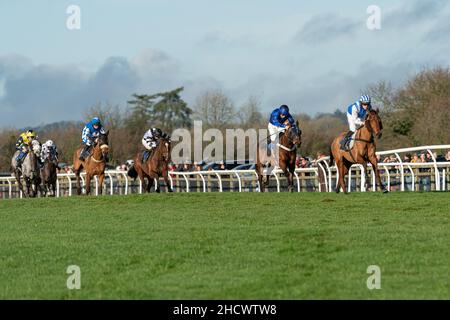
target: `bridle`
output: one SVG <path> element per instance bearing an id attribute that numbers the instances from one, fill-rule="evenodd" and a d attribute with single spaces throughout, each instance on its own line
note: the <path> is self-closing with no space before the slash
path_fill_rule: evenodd
<path id="1" fill-rule="evenodd" d="M 364 124 L 359 130 L 357 131 L 361 130 L 361 128 L 366 127 L 368 130 L 371 136 L 370 140 L 367 140 L 355 137 L 354 141 L 358 141 L 368 143 L 374 143 L 375 141 L 374 135 L 374 131 L 370 123 L 370 118 L 369 120 L 370 114 L 367 114 Z"/>
<path id="2" fill-rule="evenodd" d="M 297 149 L 297 145 L 293 143 L 293 139 L 291 138 L 289 134 L 287 134 L 287 142 L 290 143 L 294 144 L 292 148 L 290 148 L 286 146 L 281 144 L 282 143 L 277 143 L 277 146 L 284 150 L 288 152 L 292 152 L 296 150 Z M 290 127 L 288 130 L 285 130 L 283 131 L 283 135 L 286 135 L 286 133 L 290 133 L 290 130 L 294 127 Z M 301 132 L 299 128 L 297 128 L 295 129 L 299 131 L 298 134 L 299 135 L 301 135 Z"/>
<path id="3" fill-rule="evenodd" d="M 96 160 L 94 155 L 92 155 L 92 160 L 97 163 L 100 163 L 105 162 L 106 159 L 103 154 L 103 150 L 109 148 L 109 145 L 106 143 L 102 143 L 104 144 L 100 145 L 100 149 L 102 150 L 102 156 L 100 160 L 97 159 Z M 97 138 L 96 141 L 96 147 L 99 143 L 99 138 Z"/>

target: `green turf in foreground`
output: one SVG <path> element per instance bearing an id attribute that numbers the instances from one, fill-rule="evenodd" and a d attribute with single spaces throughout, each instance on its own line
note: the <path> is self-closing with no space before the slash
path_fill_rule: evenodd
<path id="1" fill-rule="evenodd" d="M 145 196 L 18 200 L 0 202 L 0 298 L 5 299 L 294 299 L 419 299 L 450 299 L 450 193 L 351 194 L 347 196 L 331 194 L 261 194 L 213 193 L 207 194 L 166 194 Z M 66 269 L 70 264 L 81 267 L 81 290 L 68 290 Z M 365 272 L 370 264 L 381 267 L 381 290 L 368 290 L 366 284 L 369 275 Z"/>

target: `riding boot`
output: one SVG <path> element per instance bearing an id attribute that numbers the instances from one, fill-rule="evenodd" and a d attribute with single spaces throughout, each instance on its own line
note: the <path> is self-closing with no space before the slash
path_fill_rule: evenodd
<path id="1" fill-rule="evenodd" d="M 150 150 L 146 150 L 143 152 L 142 163 L 143 164 L 145 164 L 149 158 L 151 153 L 151 148 Z"/>
<path id="2" fill-rule="evenodd" d="M 81 152 L 79 159 L 82 161 L 84 161 L 90 154 L 90 146 L 87 145 L 86 144 Z"/>
<path id="3" fill-rule="evenodd" d="M 348 151 L 350 145 L 351 139 L 351 138 L 354 133 L 353 131 L 349 131 L 341 142 L 341 150 Z"/>
<path id="4" fill-rule="evenodd" d="M 23 161 L 25 158 L 27 154 L 28 153 L 26 153 L 22 151 L 21 151 L 19 155 L 16 158 L 17 166 L 16 164 L 17 168 L 21 168 Z"/>

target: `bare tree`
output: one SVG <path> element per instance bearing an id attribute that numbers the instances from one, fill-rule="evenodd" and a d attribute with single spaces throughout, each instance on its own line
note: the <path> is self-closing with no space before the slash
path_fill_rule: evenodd
<path id="1" fill-rule="evenodd" d="M 204 126 L 219 128 L 223 128 L 227 125 L 234 123 L 236 120 L 236 113 L 233 102 L 223 93 L 220 91 L 216 90 L 214 91 L 208 91 L 199 96 L 196 101 L 194 108 L 194 119 L 203 121 Z"/>

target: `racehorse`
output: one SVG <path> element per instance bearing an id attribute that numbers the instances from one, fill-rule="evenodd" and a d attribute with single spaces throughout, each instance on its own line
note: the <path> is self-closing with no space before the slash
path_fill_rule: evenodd
<path id="1" fill-rule="evenodd" d="M 169 139 L 165 138 L 160 138 L 157 143 L 156 147 L 152 151 L 150 156 L 146 162 L 142 164 L 142 152 L 138 152 L 134 160 L 134 164 L 128 172 L 128 175 L 134 179 L 138 176 L 146 193 L 150 193 L 155 178 L 159 185 L 159 178 L 163 176 L 168 192 L 173 192 L 168 175 L 169 168 L 168 167 L 171 160 L 171 143 Z M 155 186 L 155 191 L 159 193 L 160 189 L 158 185 Z M 148 183 L 145 182 L 147 177 Z"/>
<path id="2" fill-rule="evenodd" d="M 74 154 L 73 167 L 74 165 L 74 172 L 76 176 L 77 190 L 78 195 L 82 195 L 82 189 L 80 183 L 80 175 L 84 167 L 86 174 L 86 182 L 85 180 L 86 195 L 90 195 L 91 189 L 91 180 L 94 176 L 98 176 L 99 184 L 99 194 L 101 195 L 103 191 L 103 184 L 105 177 L 106 164 L 108 160 L 109 147 L 108 140 L 109 130 L 104 134 L 100 134 L 95 140 L 91 149 L 90 155 L 83 161 L 79 159 L 83 146 L 79 147 Z"/>
<path id="3" fill-rule="evenodd" d="M 277 164 L 287 178 L 289 193 L 294 191 L 293 181 L 296 159 L 296 152 L 302 143 L 301 138 L 302 132 L 299 128 L 299 124 L 297 120 L 296 126 L 287 126 L 283 132 L 279 136 L 279 143 L 277 143 L 277 151 L 273 154 L 269 156 L 267 153 L 267 146 L 264 142 L 261 146 L 258 142 L 257 153 L 256 172 L 258 176 L 258 179 L 261 192 L 265 192 L 265 187 L 269 187 L 269 179 L 271 172 Z M 264 167 L 266 163 L 270 163 L 270 170 L 266 174 L 266 179 L 263 185 Z M 276 158 L 278 154 L 278 160 Z"/>
<path id="4" fill-rule="evenodd" d="M 375 137 L 381 138 L 383 127 L 381 119 L 379 116 L 378 111 L 370 110 L 366 116 L 363 126 L 358 129 L 355 136 L 353 148 L 349 151 L 341 150 L 341 146 L 340 144 L 346 133 L 342 133 L 336 138 L 333 141 L 330 148 L 330 168 L 335 160 L 339 176 L 339 180 L 336 186 L 336 192 L 339 193 L 341 187 L 346 194 L 347 192 L 345 185 L 345 177 L 349 171 L 350 167 L 354 164 L 360 164 L 363 166 L 366 178 L 366 186 L 368 186 L 367 169 L 367 163 L 370 162 L 374 171 L 378 184 L 384 193 L 389 192 L 382 183 L 378 167 L 378 163 L 376 155 L 376 150 Z"/>
<path id="5" fill-rule="evenodd" d="M 54 149 L 51 149 L 48 156 L 44 161 L 43 166 L 40 171 L 40 176 L 42 185 L 41 192 L 44 197 L 47 196 L 47 193 L 50 192 L 52 197 L 56 196 L 57 173 L 58 160 Z"/>
<path id="6" fill-rule="evenodd" d="M 36 197 L 40 183 L 38 159 L 40 155 L 41 150 L 41 146 L 38 141 L 34 140 L 30 145 L 26 146 L 27 150 L 28 150 L 27 155 L 24 160 L 21 167 L 17 167 L 17 161 L 16 159 L 20 152 L 21 151 L 16 151 L 12 159 L 11 165 L 17 182 L 18 182 L 19 189 L 25 197 Z M 21 176 L 23 176 L 26 186 L 26 192 L 24 192 L 23 185 L 21 180 Z"/>

